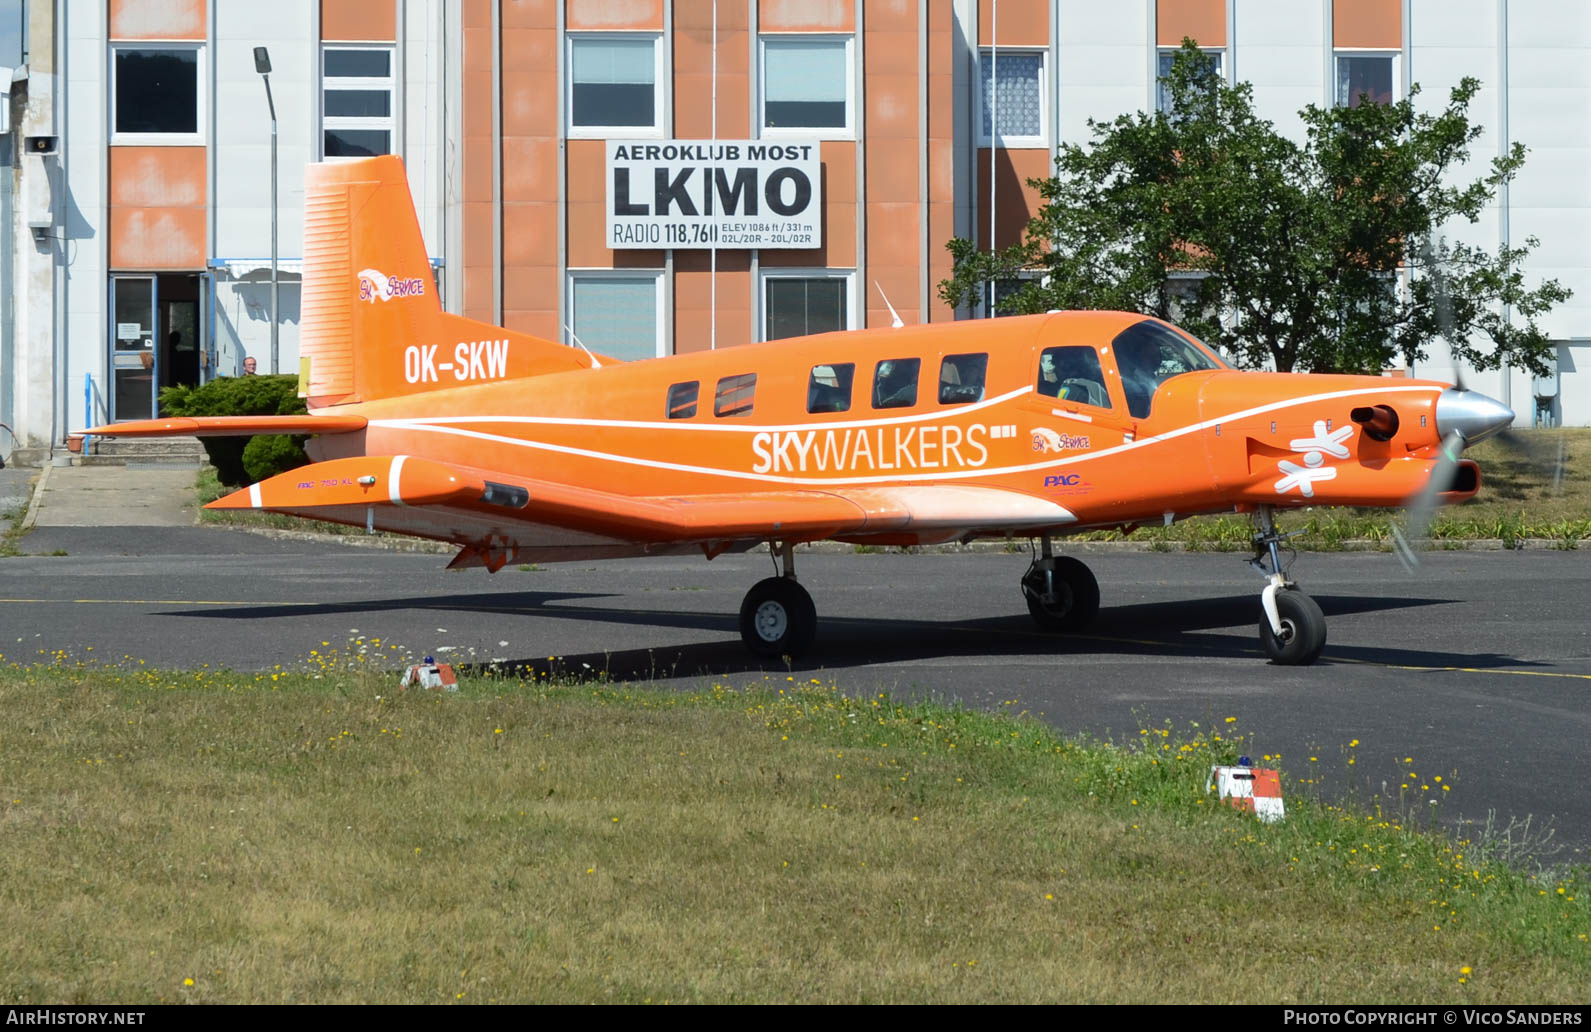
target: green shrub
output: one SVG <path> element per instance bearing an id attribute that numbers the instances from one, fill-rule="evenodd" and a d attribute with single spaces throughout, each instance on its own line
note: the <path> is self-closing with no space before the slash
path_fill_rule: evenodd
<path id="1" fill-rule="evenodd" d="M 303 448 L 304 435 L 273 435 L 257 435 L 248 439 L 241 455 L 242 466 L 251 482 L 258 482 L 285 471 L 305 465 L 309 460 Z"/>
<path id="2" fill-rule="evenodd" d="M 298 378 L 290 374 L 215 379 L 199 387 L 175 386 L 160 390 L 161 414 L 172 416 L 302 415 L 308 412 L 303 399 L 297 396 Z M 222 484 L 239 487 L 309 462 L 303 450 L 304 436 L 262 435 L 254 438 L 230 437 L 200 438 Z M 270 471 L 256 475 L 255 469 Z"/>

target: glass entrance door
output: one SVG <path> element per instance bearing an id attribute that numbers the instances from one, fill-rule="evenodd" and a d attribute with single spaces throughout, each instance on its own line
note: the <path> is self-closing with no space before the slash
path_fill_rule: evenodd
<path id="1" fill-rule="evenodd" d="M 152 418 L 155 414 L 161 349 L 156 346 L 159 336 L 156 279 L 152 276 L 117 276 L 112 278 L 112 307 L 110 363 L 113 382 L 111 393 L 111 419 L 115 421 Z"/>

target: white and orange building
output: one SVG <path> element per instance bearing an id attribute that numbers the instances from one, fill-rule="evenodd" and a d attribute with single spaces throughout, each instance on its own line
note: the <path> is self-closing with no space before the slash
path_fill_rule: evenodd
<path id="1" fill-rule="evenodd" d="M 1212 52 L 1226 78 L 1253 83 L 1257 108 L 1285 131 L 1300 132 L 1297 110 L 1361 94 L 1400 98 L 1417 81 L 1433 106 L 1465 74 L 1485 82 L 1470 114 L 1486 128 L 1466 172 L 1472 175 L 1515 140 L 1532 149 L 1524 171 L 1479 221 L 1450 231 L 1489 246 L 1539 237 L 1531 274 L 1557 277 L 1577 293 L 1544 321 L 1557 346 L 1558 373 L 1542 382 L 1521 371 L 1471 377 L 1472 385 L 1511 404 L 1521 421 L 1591 422 L 1591 6 L 1540 0 L 684 0 L 34 0 L 26 4 L 28 54 L 14 97 L 10 308 L 0 353 L 0 417 L 37 458 L 87 424 L 149 415 L 159 386 L 237 374 L 245 355 L 271 371 L 270 118 L 253 48 L 268 47 L 279 138 L 277 370 L 296 371 L 304 164 L 341 155 L 388 152 L 404 157 L 437 288 L 448 311 L 635 359 L 821 331 L 964 318 L 935 294 L 950 269 L 946 240 L 1014 241 L 1038 202 L 1026 179 L 1046 174 L 1058 144 L 1088 139 L 1088 122 L 1155 106 L 1162 63 L 1185 36 Z M 1419 374 L 1446 374 L 1439 354 Z"/>

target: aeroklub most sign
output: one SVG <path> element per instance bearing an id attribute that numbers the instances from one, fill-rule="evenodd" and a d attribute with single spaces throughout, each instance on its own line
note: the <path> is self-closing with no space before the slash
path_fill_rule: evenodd
<path id="1" fill-rule="evenodd" d="M 611 140 L 607 142 L 607 246 L 613 249 L 682 249 L 718 247 L 725 249 L 810 249 L 822 246 L 822 183 L 818 141 Z"/>

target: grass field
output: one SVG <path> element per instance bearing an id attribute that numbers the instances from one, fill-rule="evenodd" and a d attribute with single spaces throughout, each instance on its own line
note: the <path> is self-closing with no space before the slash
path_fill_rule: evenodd
<path id="1" fill-rule="evenodd" d="M 60 655 L 51 665 L 0 670 L 0 868 L 8 872 L 0 889 L 0 993 L 6 1002 L 863 1002 L 1586 1001 L 1591 995 L 1587 873 L 1503 866 L 1483 843 L 1458 843 L 1411 828 L 1401 813 L 1425 815 L 1452 785 L 1411 761 L 1406 797 L 1344 811 L 1315 802 L 1308 767 L 1288 782 L 1288 821 L 1269 826 L 1210 801 L 1202 791 L 1210 761 L 1264 748 L 1222 717 L 1212 729 L 1146 725 L 1127 749 L 1063 738 L 1027 717 L 847 696 L 833 686 L 778 677 L 684 694 L 606 685 L 470 681 L 458 695 L 397 691 L 394 681 L 317 655 L 308 674 L 90 669 Z"/>

